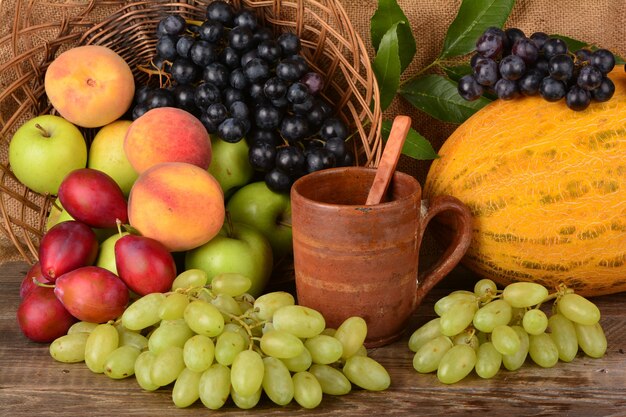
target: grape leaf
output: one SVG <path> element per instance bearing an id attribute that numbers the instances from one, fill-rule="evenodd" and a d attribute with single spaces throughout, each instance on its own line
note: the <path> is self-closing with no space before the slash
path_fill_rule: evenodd
<path id="1" fill-rule="evenodd" d="M 381 40 L 378 50 L 373 62 L 373 69 L 377 79 L 380 93 L 380 102 L 382 110 L 386 109 L 390 104 L 396 95 L 400 80 L 401 68 L 398 49 L 399 49 L 397 33 L 397 27 L 404 24 L 401 22 L 397 22 L 387 31 Z"/>
<path id="2" fill-rule="evenodd" d="M 402 154 L 418 160 L 430 160 L 438 158 L 440 157 L 435 151 L 429 141 L 411 127 L 410 129 L 402 149 Z M 383 120 L 381 130 L 383 141 L 387 142 L 392 126 L 392 121 L 388 120 Z"/>
<path id="3" fill-rule="evenodd" d="M 489 99 L 482 97 L 474 101 L 467 101 L 459 96 L 456 83 L 442 76 L 432 74 L 414 78 L 406 83 L 399 89 L 399 93 L 414 106 L 420 110 L 441 121 L 454 123 L 462 123 L 474 113 L 489 103 Z"/>
<path id="4" fill-rule="evenodd" d="M 595 45 L 586 43 L 586 42 L 575 39 L 563 35 L 553 34 L 548 36 L 560 39 L 566 42 L 569 51 L 574 52 L 580 49 L 586 48 L 594 51 L 600 48 Z M 622 65 L 626 63 L 626 61 L 621 57 L 615 54 L 614 53 L 615 57 L 616 65 Z"/>
<path id="5" fill-rule="evenodd" d="M 440 55 L 440 58 L 452 57 L 464 55 L 473 51 L 477 40 L 487 27 L 493 26 L 502 27 L 506 21 L 516 0 L 463 0 L 456 17 L 449 27 L 445 38 L 443 50 Z"/>
<path id="6" fill-rule="evenodd" d="M 377 51 L 381 41 L 386 32 L 395 24 L 402 21 L 404 24 L 397 27 L 397 32 L 399 48 L 399 53 L 401 65 L 401 71 L 405 70 L 411 62 L 416 52 L 416 43 L 408 19 L 396 1 L 397 0 L 379 0 L 377 9 L 370 21 L 370 30 L 372 45 Z"/>

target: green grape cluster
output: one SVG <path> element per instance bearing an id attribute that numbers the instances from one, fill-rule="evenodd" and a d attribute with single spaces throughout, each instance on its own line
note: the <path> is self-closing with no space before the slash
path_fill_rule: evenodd
<path id="1" fill-rule="evenodd" d="M 559 360 L 566 362 L 573 361 L 580 349 L 591 358 L 600 358 L 606 353 L 607 341 L 600 323 L 600 312 L 596 305 L 567 288 L 562 287 L 552 294 L 542 285 L 530 282 L 521 282 L 510 284 L 501 291 L 497 290 L 496 284 L 487 278 L 477 281 L 473 291 L 455 291 L 437 301 L 434 307 L 437 316 L 413 332 L 409 341 L 409 349 L 414 352 L 413 367 L 420 373 L 436 372 L 439 382 L 450 384 L 460 381 L 473 371 L 482 378 L 493 378 L 503 366 L 510 371 L 518 370 L 529 356 L 539 366 L 547 368 L 555 366 Z M 550 318 L 541 308 L 542 304 L 554 300 Z"/>
<path id="2" fill-rule="evenodd" d="M 209 409 L 221 409 L 230 397 L 237 408 L 246 409 L 254 407 L 264 393 L 274 404 L 285 405 L 295 400 L 303 408 L 314 408 L 320 404 L 324 394 L 335 395 L 349 394 L 354 385 L 366 390 L 379 391 L 390 387 L 390 376 L 383 366 L 368 356 L 363 344 L 367 334 L 367 324 L 361 317 L 349 317 L 336 329 L 327 328 L 324 317 L 316 310 L 296 304 L 293 296 L 286 292 L 270 292 L 255 299 L 247 293 L 251 283 L 247 277 L 237 274 L 216 275 L 208 285 L 206 274 L 198 270 L 189 270 L 180 274 L 173 283 L 172 292 L 148 294 L 134 301 L 117 321 L 101 324 L 78 322 L 69 329 L 68 334 L 57 339 L 50 345 L 51 356 L 56 360 L 67 363 L 84 361 L 90 370 L 117 379 L 134 376 L 141 389 L 152 391 L 172 384 L 172 401 L 178 407 L 187 407 L 199 400 Z"/>

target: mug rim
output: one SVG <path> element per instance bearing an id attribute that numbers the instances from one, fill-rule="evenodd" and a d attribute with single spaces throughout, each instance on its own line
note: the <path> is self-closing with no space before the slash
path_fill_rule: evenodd
<path id="1" fill-rule="evenodd" d="M 292 185 L 290 193 L 291 198 L 297 197 L 309 203 L 314 204 L 320 207 L 335 208 L 347 208 L 374 207 L 381 208 L 392 207 L 401 204 L 405 201 L 413 198 L 414 193 L 410 193 L 404 197 L 397 199 L 372 205 L 360 204 L 346 204 L 328 203 L 312 199 L 303 195 L 298 189 L 302 184 L 310 181 L 314 181 L 315 177 L 333 175 L 338 172 L 351 171 L 361 171 L 375 174 L 377 168 L 358 166 L 349 166 L 347 167 L 335 167 L 313 172 L 298 178 Z M 419 195 L 419 200 L 421 200 L 422 194 L 422 190 L 421 185 L 417 179 L 408 173 L 396 170 L 393 174 L 399 176 L 414 184 L 415 188 Z"/>

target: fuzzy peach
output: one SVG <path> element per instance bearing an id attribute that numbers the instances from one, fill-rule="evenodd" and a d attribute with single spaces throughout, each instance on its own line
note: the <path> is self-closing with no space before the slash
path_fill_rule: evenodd
<path id="1" fill-rule="evenodd" d="M 171 107 L 162 107 L 150 110 L 135 120 L 127 132 L 124 143 L 124 149 L 128 159 L 135 170 L 140 173 L 154 165 L 165 162 L 186 162 L 207 170 L 210 164 L 212 155 L 211 142 L 208 132 L 199 120 L 187 111 Z"/>
<path id="2" fill-rule="evenodd" d="M 159 241 L 173 252 L 188 250 L 200 246 L 214 237 L 221 229 L 225 216 L 224 197 L 220 186 L 216 179 L 204 169 L 188 163 L 178 162 L 156 164 L 141 174 L 131 189 L 128 202 L 128 212 L 130 225 L 136 229 L 143 235 Z"/>
<path id="3" fill-rule="evenodd" d="M 123 58 L 114 51 L 104 46 L 92 45 L 73 47 L 59 55 L 49 66 L 45 75 L 45 91 L 51 103 L 63 118 L 79 126 L 92 128 L 106 125 L 121 117 L 131 105 L 133 99 L 135 87 L 132 71 Z"/>

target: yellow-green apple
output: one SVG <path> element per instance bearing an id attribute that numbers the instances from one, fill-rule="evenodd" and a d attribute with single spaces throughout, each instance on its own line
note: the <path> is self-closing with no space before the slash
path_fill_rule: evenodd
<path id="1" fill-rule="evenodd" d="M 22 125 L 14 134 L 9 145 L 9 161 L 12 171 L 20 182 L 32 190 L 42 194 L 57 194 L 60 184 L 67 174 L 76 169 L 85 167 L 87 162 L 87 147 L 84 137 L 77 127 L 61 117 L 52 115 L 42 115 L 31 119 Z"/>
<path id="2" fill-rule="evenodd" d="M 44 83 L 46 93 L 52 105 L 62 117 L 79 126 L 92 128 L 106 125 L 118 119 L 125 113 L 132 103 L 135 87 L 133 75 L 129 66 L 122 57 L 112 50 L 104 46 L 92 45 L 73 47 L 59 55 L 49 66 L 46 72 Z"/>
<path id="3" fill-rule="evenodd" d="M 271 275 L 273 264 L 273 259 L 271 247 L 268 241 L 259 231 L 245 224 L 233 222 L 227 222 L 218 235 L 203 245 L 186 253 L 185 262 L 185 269 L 199 269 L 205 271 L 209 277 L 209 281 L 219 274 L 226 273 L 238 273 L 251 279 L 252 285 L 248 292 L 255 297 L 261 295 Z"/>
<path id="4" fill-rule="evenodd" d="M 87 167 L 101 171 L 112 177 L 122 190 L 125 196 L 128 196 L 130 190 L 138 175 L 128 160 L 124 151 L 124 141 L 126 133 L 132 122 L 127 120 L 118 120 L 101 128 L 94 137 L 89 149 Z"/>
<path id="5" fill-rule="evenodd" d="M 101 243 L 95 265 L 108 270 L 118 275 L 116 264 L 115 251 L 115 244 L 120 238 L 129 234 L 128 232 L 122 232 L 120 233 L 116 233 L 110 236 Z"/>
<path id="6" fill-rule="evenodd" d="M 275 260 L 277 261 L 292 253 L 291 205 L 289 195 L 272 191 L 267 186 L 262 180 L 247 185 L 236 191 L 228 201 L 227 209 L 233 221 L 247 224 L 259 230 L 268 240 L 271 244 Z"/>
<path id="7" fill-rule="evenodd" d="M 250 165 L 248 153 L 249 147 L 246 141 L 242 140 L 235 143 L 227 142 L 215 135 L 211 137 L 212 149 L 212 162 L 209 167 L 209 171 L 217 180 L 222 188 L 226 199 L 237 189 L 249 183 L 253 177 L 254 173 L 254 168 Z"/>

